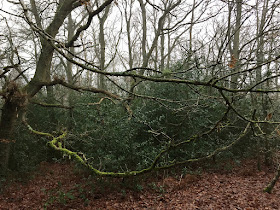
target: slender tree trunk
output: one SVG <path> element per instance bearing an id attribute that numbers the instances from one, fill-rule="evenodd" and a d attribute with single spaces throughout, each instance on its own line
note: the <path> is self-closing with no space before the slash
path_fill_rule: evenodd
<path id="1" fill-rule="evenodd" d="M 126 7 L 125 11 L 126 29 L 128 46 L 129 62 L 128 60 L 129 68 L 130 69 L 134 68 L 133 67 L 134 62 L 133 57 L 133 51 L 132 47 L 133 43 L 131 36 L 132 26 L 131 27 L 132 10 L 132 1 L 130 1 L 129 8 L 128 10 Z M 133 83 L 132 78 L 127 78 L 127 88 L 130 89 L 131 87 L 132 81 Z"/>
<path id="2" fill-rule="evenodd" d="M 106 46 L 104 29 L 105 21 L 107 20 L 110 9 L 109 5 L 105 10 L 104 15 L 101 17 L 97 16 L 99 17 L 99 40 L 100 50 L 99 54 L 100 54 L 99 58 L 100 68 L 102 71 L 105 71 L 106 65 L 105 67 Z M 105 76 L 101 74 L 99 74 L 98 77 L 98 87 L 101 89 L 106 89 L 105 78 Z"/>
<path id="3" fill-rule="evenodd" d="M 73 65 L 70 61 L 67 61 L 66 66 L 66 72 L 67 80 L 69 84 L 73 84 L 74 83 L 73 78 L 73 73 L 72 69 Z M 68 42 L 73 37 L 74 33 L 74 28 L 75 28 L 71 13 L 70 15 L 69 13 L 68 20 L 68 28 L 67 26 L 68 34 Z M 70 131 L 73 127 L 73 108 L 69 109 L 69 118 L 67 122 L 68 131 L 69 129 Z M 73 106 L 73 100 L 74 102 L 73 96 L 73 92 L 72 90 L 68 90 L 68 106 L 71 107 Z M 71 56 L 71 52 L 73 55 L 75 51 L 73 47 L 71 47 L 69 48 L 70 54 L 69 52 L 68 56 Z"/>
<path id="4" fill-rule="evenodd" d="M 147 55 L 146 48 L 146 44 L 147 40 L 146 42 L 147 32 L 147 19 L 146 8 L 146 4 L 142 1 L 144 0 L 137 0 L 139 1 L 142 15 L 142 35 L 141 46 L 142 62 L 144 64 L 149 62 L 147 61 L 146 60 L 147 58 L 146 53 Z M 142 65 L 145 67 L 147 66 Z"/>
<path id="5" fill-rule="evenodd" d="M 233 72 L 239 69 L 239 55 L 240 37 L 241 20 L 242 12 L 242 0 L 236 0 L 236 22 L 234 30 L 233 47 L 231 54 L 231 67 Z M 231 87 L 232 89 L 236 89 L 238 86 L 238 78 L 237 74 L 231 77 Z"/>
<path id="6" fill-rule="evenodd" d="M 163 71 L 165 67 L 165 54 L 164 56 L 165 50 L 165 35 L 166 34 L 162 33 L 160 39 L 160 46 L 161 44 L 160 49 L 160 71 L 164 72 Z M 154 62 L 157 63 L 157 61 Z"/>
<path id="7" fill-rule="evenodd" d="M 256 70 L 256 82 L 260 82 L 261 81 L 263 77 L 262 73 L 263 67 L 262 69 L 262 64 L 264 61 L 264 46 L 265 42 L 264 38 L 263 33 L 265 29 L 265 24 L 267 20 L 268 4 L 268 0 L 265 0 L 262 7 L 261 18 L 259 18 L 259 13 L 257 13 L 257 37 L 259 37 L 257 40 L 257 65 L 259 66 Z M 262 108 L 262 118 L 264 118 L 268 115 L 269 105 L 268 99 L 267 95 L 260 95 L 262 96 L 257 96 L 256 106 Z M 269 152 L 268 154 L 269 148 L 269 144 L 268 139 L 265 135 L 263 139 L 261 147 L 264 149 L 265 159 L 265 164 L 269 166 Z M 266 135 L 269 133 L 269 125 L 265 124 L 264 123 L 263 129 Z M 258 88 L 262 88 L 264 84 L 260 84 Z M 258 0 L 257 3 L 257 7 L 258 9 L 259 2 Z M 269 67 L 268 65 L 267 70 L 269 73 Z"/>
<path id="8" fill-rule="evenodd" d="M 193 40 L 193 34 L 194 18 L 195 14 L 196 0 L 193 0 L 193 4 L 191 16 L 191 22 L 189 32 L 189 44 L 187 58 L 187 70 L 189 67 L 191 62 L 192 54 L 192 50 L 193 46 L 192 48 Z"/>

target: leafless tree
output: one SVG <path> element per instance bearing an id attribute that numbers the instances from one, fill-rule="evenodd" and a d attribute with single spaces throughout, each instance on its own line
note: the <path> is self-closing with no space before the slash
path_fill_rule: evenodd
<path id="1" fill-rule="evenodd" d="M 261 94 L 272 96 L 279 91 L 278 84 L 279 71 L 278 71 L 280 55 L 276 50 L 279 44 L 278 29 L 279 21 L 276 16 L 279 12 L 279 3 L 275 1 L 257 1 L 255 5 L 241 0 L 229 1 L 197 1 L 187 2 L 179 0 L 158 1 L 144 0 L 126 0 L 120 1 L 106 0 L 102 4 L 98 1 L 69 0 L 65 1 L 40 1 L 39 7 L 34 0 L 26 1 L 20 0 L 13 3 L 20 5 L 21 11 L 17 15 L 17 19 L 26 21 L 25 29 L 33 36 L 34 49 L 38 50 L 40 43 L 40 53 L 36 53 L 37 57 L 34 76 L 30 79 L 26 76 L 24 85 L 9 80 L 0 93 L 3 98 L 0 133 L 0 164 L 2 172 L 7 168 L 13 131 L 17 120 L 22 118 L 32 132 L 41 135 L 51 137 L 51 147 L 77 159 L 81 163 L 98 175 L 122 177 L 145 173 L 155 169 L 167 168 L 182 164 L 209 159 L 238 143 L 248 132 L 252 126 L 258 129 L 257 133 L 263 133 L 262 124 L 268 124 L 272 126 L 280 124 L 269 117 L 265 118 L 258 113 L 269 108 L 266 104 L 261 109 L 253 103 L 245 109 L 239 107 L 236 101 Z M 49 95 L 53 97 L 53 87 L 60 86 L 77 91 L 86 91 L 103 95 L 113 100 L 118 100 L 126 109 L 130 118 L 134 116 L 129 101 L 125 96 L 130 95 L 129 99 L 138 98 L 145 100 L 152 100 L 163 106 L 168 107 L 167 103 L 176 103 L 180 105 L 179 110 L 190 108 L 183 103 L 147 94 L 143 95 L 137 86 L 150 82 L 178 84 L 185 84 L 187 88 L 199 96 L 197 102 L 202 97 L 206 99 L 213 98 L 223 104 L 226 110 L 225 114 L 205 132 L 198 131 L 197 135 L 192 136 L 187 140 L 177 142 L 166 134 L 150 128 L 150 132 L 154 135 L 164 135 L 169 141 L 154 159 L 149 167 L 142 170 L 123 173 L 103 172 L 88 164 L 85 158 L 61 146 L 65 133 L 58 137 L 48 133 L 39 132 L 30 127 L 24 117 L 25 110 L 28 105 L 43 87 L 47 87 Z M 247 124 L 238 137 L 229 144 L 213 151 L 207 156 L 195 159 L 179 160 L 159 166 L 160 159 L 171 150 L 186 145 L 219 129 L 230 113 L 234 114 L 236 119 L 240 119 Z M 7 76 L 12 68 L 21 73 L 25 71 L 19 69 L 21 57 L 13 47 L 13 42 L 9 41 L 8 47 L 11 54 L 10 59 L 4 63 L 0 78 Z M 110 31 L 104 26 L 118 15 L 125 25 L 119 29 Z M 52 75 L 51 68 L 63 64 L 66 78 Z M 84 71 L 91 73 L 86 78 L 95 75 L 98 83 L 94 88 L 94 82 L 82 83 Z M 48 106 L 69 108 L 72 104 L 55 104 L 50 99 Z M 86 15 L 76 19 L 76 24 L 73 23 L 77 10 L 82 11 Z M 171 66 L 179 61 L 180 65 L 174 72 L 170 70 Z M 75 75 L 80 75 L 81 82 L 74 82 Z M 122 83 L 128 79 L 131 84 L 126 86 Z M 108 53 L 110 46 L 114 46 L 113 53 Z M 111 83 L 113 88 L 108 88 L 107 81 Z M 98 25 L 97 29 L 90 25 L 94 23 Z M 208 93 L 202 90 L 209 88 Z M 189 100 L 187 95 L 183 101 Z M 124 27 L 125 34 L 121 33 Z M 122 53 L 127 51 L 127 56 Z M 92 44 L 89 48 L 87 43 Z"/>

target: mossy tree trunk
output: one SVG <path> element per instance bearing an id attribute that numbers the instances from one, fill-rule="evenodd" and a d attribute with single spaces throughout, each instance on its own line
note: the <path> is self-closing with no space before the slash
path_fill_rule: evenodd
<path id="1" fill-rule="evenodd" d="M 13 137 L 14 129 L 16 124 L 18 113 L 20 106 L 20 96 L 17 88 L 15 84 L 9 84 L 9 86 L 6 91 L 6 93 L 4 97 L 5 101 L 2 110 L 0 125 L 0 174 L 4 174 L 7 172 L 9 161 L 11 146 L 11 145 L 14 141 Z"/>
<path id="2" fill-rule="evenodd" d="M 41 53 L 37 62 L 35 74 L 31 81 L 27 85 L 20 90 L 14 82 L 9 84 L 5 92 L 4 98 L 5 102 L 2 108 L 2 112 L 0 126 L 0 173 L 4 173 L 8 170 L 9 161 L 11 153 L 11 144 L 13 141 L 13 135 L 18 117 L 19 109 L 23 106 L 27 106 L 27 98 L 31 98 L 37 94 L 41 90 L 42 86 L 42 82 L 49 82 L 50 78 L 50 70 L 53 57 L 54 49 L 46 39 L 40 39 L 42 48 L 41 49 Z M 81 3 L 76 4 L 76 0 L 69 0 L 67 1 L 60 1 L 53 19 L 49 25 L 45 30 L 46 33 L 53 37 L 55 37 L 58 33 L 59 29 L 63 24 L 65 19 L 76 7 L 81 6 Z"/>

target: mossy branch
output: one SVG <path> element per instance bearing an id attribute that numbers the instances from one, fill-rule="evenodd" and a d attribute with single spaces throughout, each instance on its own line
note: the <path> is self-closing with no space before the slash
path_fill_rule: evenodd
<path id="1" fill-rule="evenodd" d="M 41 132 L 33 129 L 27 122 L 25 116 L 25 112 L 23 115 L 23 122 L 33 134 L 49 137 L 53 139 L 47 143 L 53 149 L 61 152 L 69 157 L 74 159 L 89 169 L 95 174 L 99 176 L 114 177 L 125 177 L 134 176 L 150 172 L 154 170 L 167 169 L 179 165 L 185 164 L 191 162 L 195 162 L 204 160 L 212 158 L 215 155 L 230 148 L 242 139 L 246 134 L 248 130 L 252 123 L 253 122 L 249 122 L 244 130 L 235 141 L 228 145 L 217 149 L 209 155 L 201 158 L 194 159 L 190 159 L 183 161 L 177 162 L 175 161 L 171 164 L 157 167 L 158 164 L 162 156 L 167 153 L 172 149 L 177 148 L 183 144 L 188 143 L 192 141 L 198 137 L 192 138 L 186 141 L 181 144 L 173 144 L 172 140 L 168 143 L 164 149 L 160 151 L 153 161 L 151 165 L 145 169 L 133 171 L 123 172 L 107 172 L 101 171 L 97 169 L 87 162 L 87 160 L 84 156 L 80 156 L 78 152 L 74 152 L 64 147 L 63 147 L 62 143 L 67 135 L 67 131 L 62 131 L 62 134 L 57 137 L 49 133 Z M 212 132 L 218 125 L 227 115 L 230 109 L 228 108 L 222 119 L 208 132 Z M 253 115 L 254 117 L 255 110 Z"/>
<path id="2" fill-rule="evenodd" d="M 28 129 L 33 133 L 38 135 L 45 136 L 53 138 L 55 138 L 52 134 L 48 133 L 46 133 L 34 130 L 29 124 L 25 123 Z"/>
<path id="3" fill-rule="evenodd" d="M 154 170 L 167 169 L 179 165 L 185 164 L 187 163 L 200 161 L 212 158 L 215 155 L 230 148 L 242 139 L 246 134 L 252 122 L 249 122 L 244 130 L 235 141 L 228 145 L 217 149 L 209 155 L 201 158 L 194 159 L 190 159 L 183 161 L 178 162 L 174 162 L 171 164 L 157 167 L 161 157 L 171 149 L 180 146 L 178 145 L 174 145 L 171 140 L 168 145 L 162 150 L 158 154 L 154 159 L 154 160 L 150 166 L 141 170 L 132 171 L 124 172 L 107 172 L 101 171 L 97 169 L 87 162 L 87 159 L 83 156 L 76 152 L 74 152 L 66 148 L 64 148 L 62 143 L 65 139 L 67 135 L 67 131 L 63 131 L 62 134 L 56 137 L 50 133 L 46 133 L 34 130 L 29 124 L 25 123 L 30 131 L 35 134 L 45 136 L 53 139 L 46 144 L 55 150 L 59 151 L 82 164 L 90 170 L 95 174 L 99 176 L 114 177 L 125 177 L 134 176 L 150 172 Z"/>
<path id="4" fill-rule="evenodd" d="M 67 155 L 71 158 L 75 159 L 77 161 L 81 164 L 88 168 L 95 174 L 100 176 L 115 177 L 124 177 L 133 176 L 141 174 L 146 173 L 153 170 L 156 163 L 156 162 L 149 167 L 142 170 L 125 172 L 104 172 L 97 169 L 90 165 L 85 158 L 80 156 L 77 152 L 70 151 L 69 149 L 63 147 L 62 144 L 67 135 L 67 131 L 63 131 L 63 133 L 57 137 L 49 133 L 46 133 L 34 130 L 29 124 L 25 123 L 30 131 L 35 134 L 52 138 L 53 139 L 46 144 L 50 146 L 50 147 Z"/>
<path id="5" fill-rule="evenodd" d="M 181 144 L 174 144 L 171 140 L 162 151 L 161 150 L 155 158 L 150 166 L 141 170 L 132 171 L 124 172 L 107 172 L 101 171 L 97 169 L 87 162 L 87 159 L 83 156 L 79 155 L 79 153 L 75 152 L 63 147 L 62 143 L 67 135 L 67 131 L 62 131 L 62 134 L 56 137 L 50 133 L 46 133 L 34 130 L 27 122 L 24 117 L 24 122 L 30 131 L 35 134 L 52 138 L 52 140 L 47 143 L 53 149 L 61 152 L 69 157 L 74 159 L 86 167 L 90 170 L 95 174 L 99 176 L 114 177 L 125 177 L 134 176 L 150 172 L 154 170 L 167 169 L 179 165 L 185 164 L 187 163 L 200 161 L 212 158 L 215 155 L 230 148 L 242 139 L 246 134 L 248 130 L 252 123 L 253 122 L 249 122 L 244 130 L 235 141 L 228 145 L 217 149 L 209 155 L 201 158 L 194 159 L 190 159 L 183 161 L 178 162 L 174 161 L 172 164 L 161 166 L 157 166 L 162 156 L 167 153 L 172 149 L 180 147 L 183 144 L 191 142 L 198 137 L 192 138 L 186 141 Z M 223 120 L 227 115 L 230 109 L 228 109 L 223 118 L 219 122 Z M 209 131 L 211 132 L 217 127 L 218 123 Z"/>

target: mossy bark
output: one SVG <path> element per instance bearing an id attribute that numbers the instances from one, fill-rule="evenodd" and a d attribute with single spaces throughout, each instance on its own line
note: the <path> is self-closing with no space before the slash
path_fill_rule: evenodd
<path id="1" fill-rule="evenodd" d="M 0 174 L 5 174 L 7 171 L 9 163 L 9 159 L 10 155 L 11 145 L 13 142 L 13 135 L 17 117 L 18 112 L 18 108 L 17 104 L 7 100 L 4 105 L 2 109 L 2 112 L 0 124 Z"/>
<path id="2" fill-rule="evenodd" d="M 19 110 L 19 108 L 23 107 L 27 105 L 27 98 L 30 99 L 34 96 L 40 91 L 42 87 L 44 82 L 49 82 L 51 77 L 50 72 L 54 51 L 54 47 L 50 43 L 50 39 L 45 39 L 41 37 L 41 52 L 37 62 L 35 74 L 31 81 L 24 87 L 19 90 L 16 85 L 11 87 L 13 89 L 8 89 L 3 96 L 5 102 L 2 108 L 2 114 L 0 124 L 0 173 L 7 169 L 9 160 L 11 145 L 13 141 L 13 134 Z M 81 1 L 71 0 L 65 1 L 59 1 L 54 17 L 50 23 L 44 31 L 46 35 L 47 34 L 51 37 L 55 37 L 58 33 L 60 28 L 64 23 L 66 18 L 74 9 L 83 5 Z M 112 0 L 108 0 L 103 4 L 96 11 L 100 12 L 105 8 L 112 2 Z M 28 9 L 22 4 L 24 10 L 23 11 L 26 16 L 26 20 L 29 20 Z M 35 1 L 31 1 L 31 5 L 33 2 L 33 11 L 37 17 Z M 66 44 L 70 47 L 76 39 L 74 36 L 70 43 Z M 36 32 L 40 31 L 39 29 L 37 31 L 34 25 L 29 21 L 30 25 Z M 40 25 L 40 20 L 36 20 L 37 24 Z M 51 89 L 47 92 L 52 94 Z"/>

